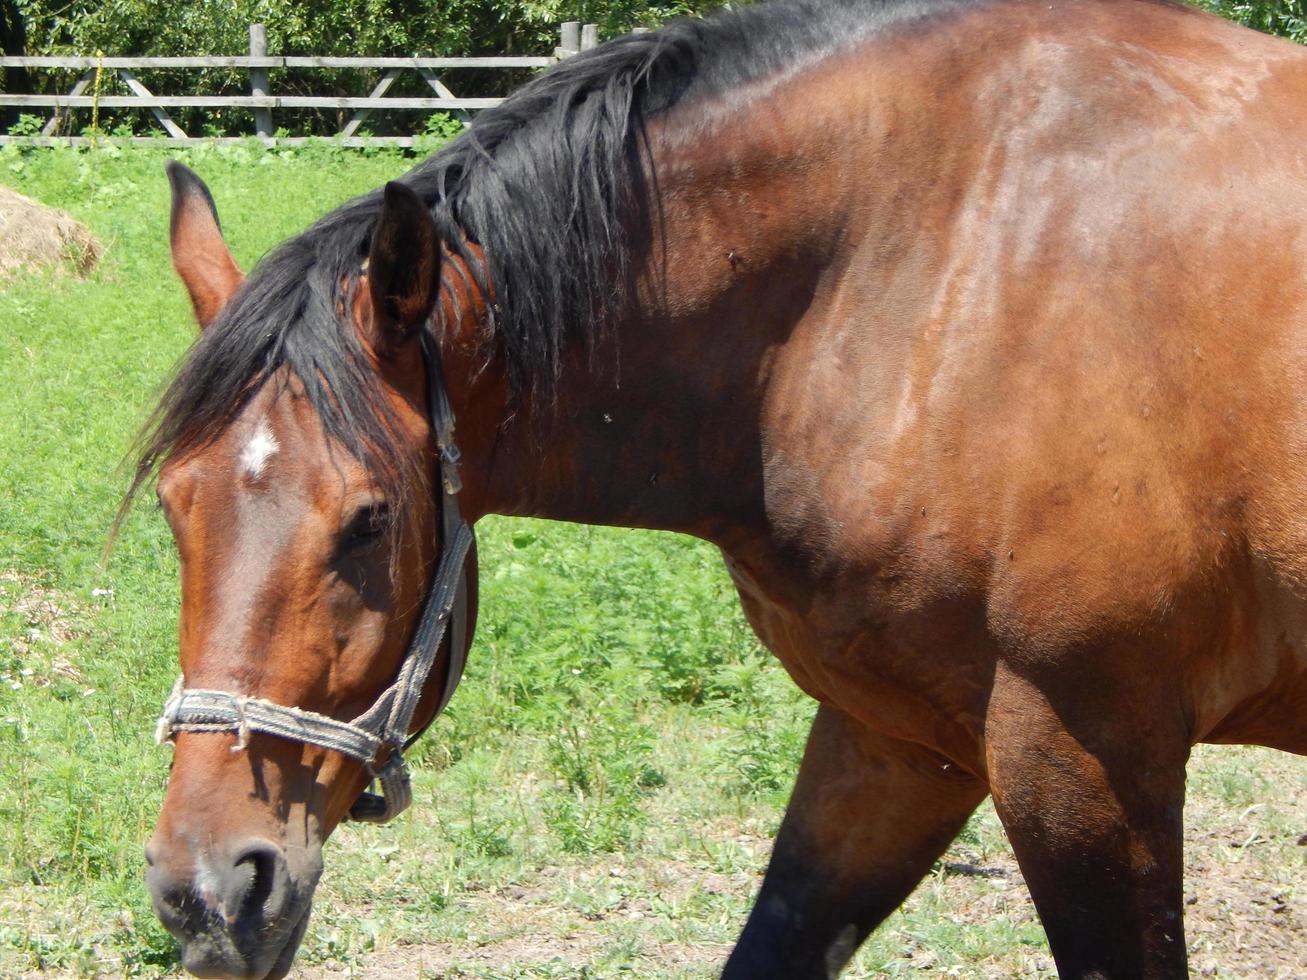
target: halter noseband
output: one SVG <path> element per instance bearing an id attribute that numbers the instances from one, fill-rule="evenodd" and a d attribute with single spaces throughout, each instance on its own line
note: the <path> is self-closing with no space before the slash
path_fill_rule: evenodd
<path id="1" fill-rule="evenodd" d="M 444 710 L 461 678 L 467 657 L 467 584 L 464 564 L 474 540 L 472 530 L 461 515 L 457 496 L 462 487 L 458 472 L 459 454 L 454 439 L 454 416 L 448 400 L 439 350 L 427 328 L 419 332 L 428 381 L 428 407 L 440 463 L 441 546 L 436 573 L 426 596 L 419 622 L 395 680 L 365 713 L 348 722 L 310 711 L 223 691 L 187 688 L 180 676 L 157 724 L 156 741 L 170 741 L 177 732 L 216 732 L 236 734 L 235 752 L 245 748 L 250 732 L 260 732 L 338 752 L 364 764 L 377 781 L 380 793 L 363 792 L 350 809 L 351 820 L 383 823 L 405 810 L 411 801 L 410 775 L 402 752 L 422 733 L 407 734 L 439 649 L 448 630 L 450 646 L 442 693 L 432 719 Z M 390 753 L 379 770 L 374 768 L 378 754 L 387 747 Z"/>

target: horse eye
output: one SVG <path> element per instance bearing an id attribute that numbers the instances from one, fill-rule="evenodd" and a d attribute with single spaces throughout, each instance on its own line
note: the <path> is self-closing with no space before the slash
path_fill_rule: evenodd
<path id="1" fill-rule="evenodd" d="M 342 533 L 340 547 L 342 551 L 346 552 L 369 547 L 380 539 L 389 526 L 391 518 L 388 506 L 384 503 L 365 506 L 357 510 L 346 525 Z"/>

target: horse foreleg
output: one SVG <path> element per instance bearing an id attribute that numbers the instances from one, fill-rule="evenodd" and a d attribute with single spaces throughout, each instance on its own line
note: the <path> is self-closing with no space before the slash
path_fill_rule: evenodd
<path id="1" fill-rule="evenodd" d="M 1163 696 L 1152 697 L 1143 681 L 1128 691 L 1110 691 L 1103 680 L 1062 685 L 1060 695 L 1000 668 L 985 729 L 991 791 L 1047 933 L 1062 978 L 1155 980 L 1187 976 L 1182 913 L 1182 810 L 1188 745 L 1182 713 Z"/>
<path id="2" fill-rule="evenodd" d="M 921 746 L 879 735 L 828 705 L 819 707 L 797 780 L 759 896 L 740 939 L 725 968 L 725 980 L 833 977 L 875 926 L 901 904 L 942 853 L 987 792 L 985 785 Z"/>

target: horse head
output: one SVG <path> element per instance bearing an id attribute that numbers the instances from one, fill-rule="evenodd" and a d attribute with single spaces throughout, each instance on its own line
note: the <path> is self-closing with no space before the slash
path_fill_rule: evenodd
<path id="1" fill-rule="evenodd" d="M 353 810 L 359 816 L 360 794 L 378 772 L 397 759 L 405 736 L 427 725 L 457 683 L 463 652 L 435 638 L 425 668 L 414 679 L 414 633 L 438 620 L 441 635 L 457 598 L 473 607 L 455 627 L 469 637 L 475 598 L 463 593 L 466 544 L 438 602 L 429 594 L 451 523 L 442 524 L 441 471 L 423 337 L 438 297 L 441 257 L 435 223 L 417 195 L 401 184 L 388 184 L 369 237 L 316 297 L 297 282 L 299 301 L 272 304 L 267 296 L 287 285 L 275 261 L 245 281 L 222 238 L 212 198 L 199 177 L 172 163 L 172 261 L 188 292 L 202 331 L 195 348 L 160 408 L 137 483 L 158 463 L 157 494 L 181 555 L 180 679 L 160 734 L 175 744 L 169 787 L 147 852 L 149 889 L 159 917 L 181 944 L 184 967 L 199 976 L 282 977 L 288 970 L 306 927 L 322 863 L 322 843 Z"/>

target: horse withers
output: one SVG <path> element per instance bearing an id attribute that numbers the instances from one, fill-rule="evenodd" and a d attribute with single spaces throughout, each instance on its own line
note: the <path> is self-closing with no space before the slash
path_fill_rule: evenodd
<path id="1" fill-rule="evenodd" d="M 137 486 L 153 474 L 182 559 L 181 682 L 161 725 L 177 752 L 149 855 L 149 888 L 190 969 L 208 976 L 284 975 L 305 928 L 325 840 L 345 815 L 389 815 L 403 803 L 402 739 L 428 722 L 457 681 L 463 644 L 442 638 L 463 592 L 462 634 L 472 630 L 475 571 L 461 524 L 494 513 L 685 531 L 719 545 L 753 627 L 820 707 L 759 897 L 725 972 L 731 978 L 832 976 L 928 871 L 979 802 L 992 794 L 1065 977 L 1184 976 L 1181 832 L 1186 758 L 1194 742 L 1249 742 L 1307 751 L 1307 143 L 1307 52 L 1179 5 L 1135 0 L 785 0 L 609 43 L 546 72 L 398 182 L 347 204 L 268 255 L 245 280 L 224 246 L 209 193 L 189 171 L 173 167 L 172 255 L 203 329 L 145 436 Z M 382 804 L 360 795 L 375 771 L 389 788 Z"/>

